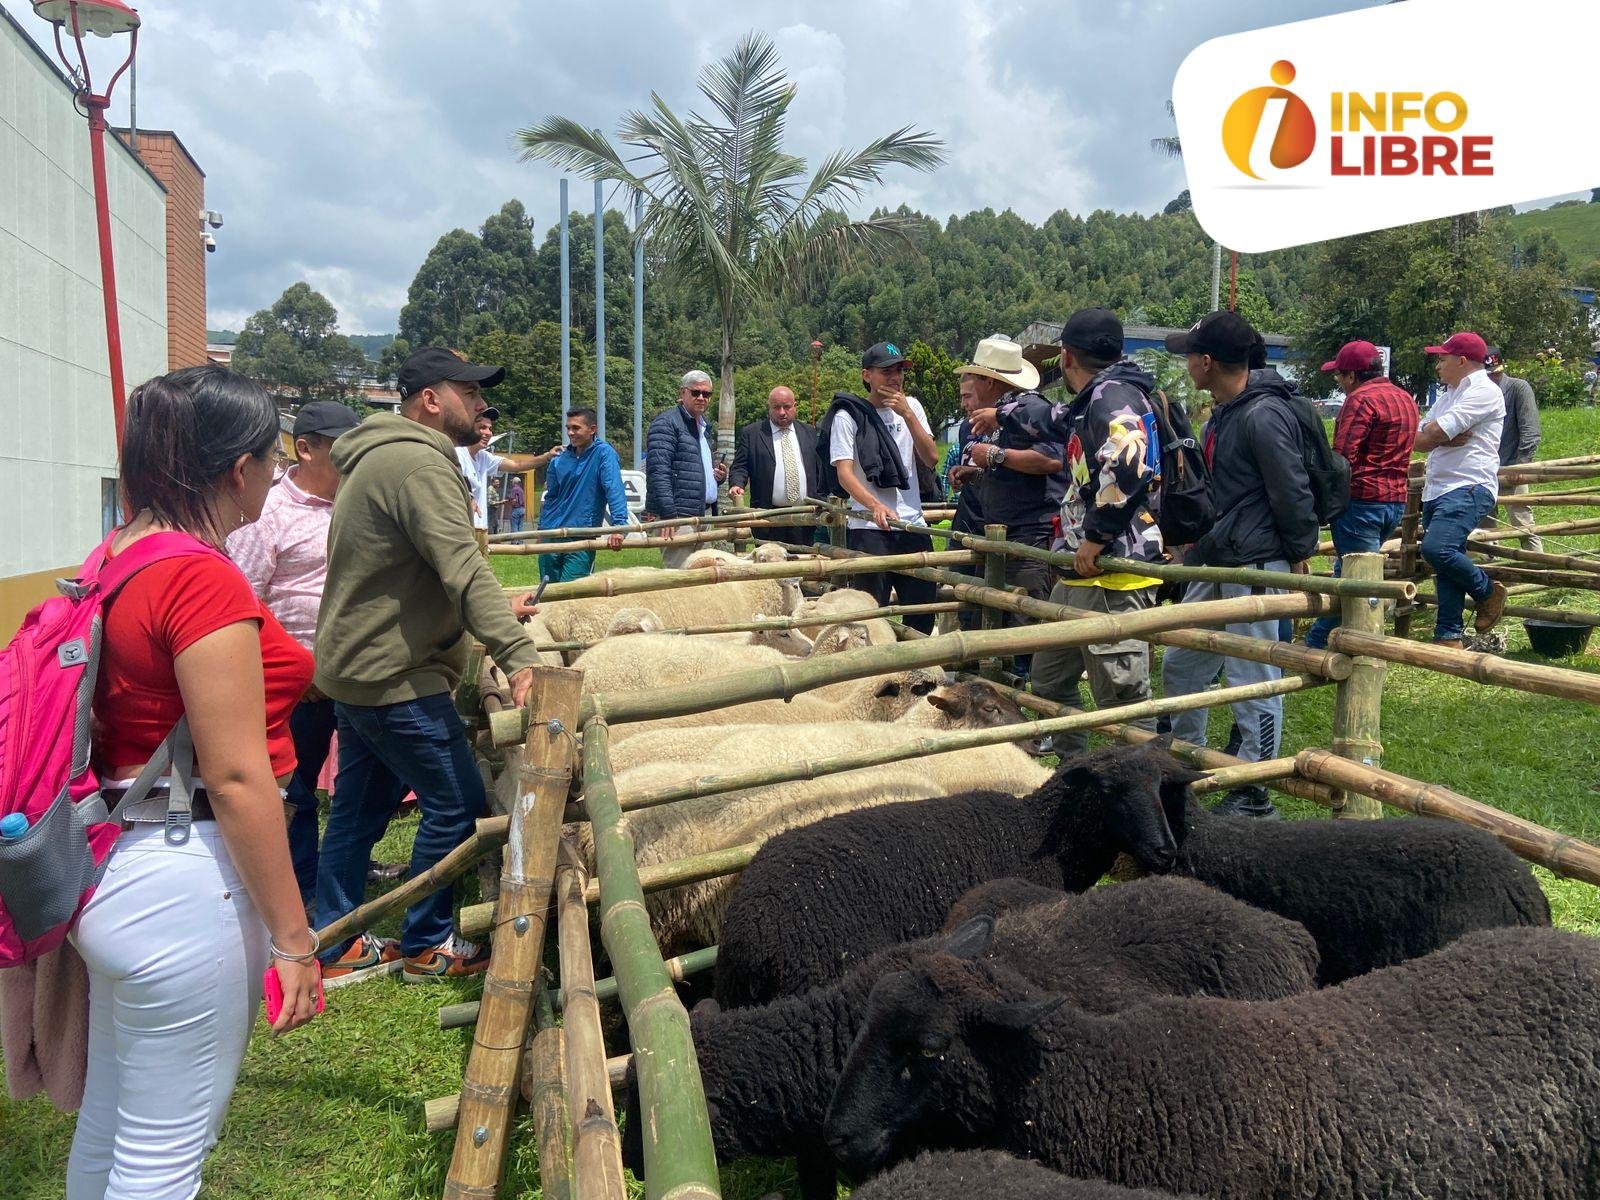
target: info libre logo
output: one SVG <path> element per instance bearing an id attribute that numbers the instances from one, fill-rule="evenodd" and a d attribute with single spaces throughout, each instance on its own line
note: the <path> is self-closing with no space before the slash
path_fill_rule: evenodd
<path id="1" fill-rule="evenodd" d="M 1373 92 L 1331 92 L 1329 98 L 1328 172 L 1332 176 L 1493 176 L 1492 135 L 1458 135 L 1470 116 L 1467 102 L 1458 92 Z M 1240 173 L 1263 183 L 1270 176 L 1264 172 L 1288 172 L 1310 161 L 1317 150 L 1318 128 L 1311 106 L 1287 86 L 1297 78 L 1294 63 L 1279 59 L 1268 71 L 1274 86 L 1255 87 L 1236 98 L 1225 113 L 1220 136 L 1228 159 Z"/>

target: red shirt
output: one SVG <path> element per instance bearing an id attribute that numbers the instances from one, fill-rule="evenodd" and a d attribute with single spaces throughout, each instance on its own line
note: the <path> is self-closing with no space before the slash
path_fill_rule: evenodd
<path id="1" fill-rule="evenodd" d="M 236 565 L 197 555 L 163 560 L 140 571 L 124 587 L 107 610 L 94 709 L 96 719 L 95 760 L 103 771 L 147 761 L 184 712 L 174 670 L 174 658 L 203 637 L 228 625 L 246 620 L 258 622 L 264 674 L 268 748 L 275 777 L 292 773 L 296 759 L 287 719 L 313 678 L 313 659 L 263 606 Z"/>
<path id="2" fill-rule="evenodd" d="M 1351 498 L 1372 502 L 1406 502 L 1409 462 L 1419 426 L 1419 412 L 1414 398 L 1384 377 L 1359 384 L 1348 394 L 1335 424 L 1333 449 L 1347 459 L 1351 467 Z"/>

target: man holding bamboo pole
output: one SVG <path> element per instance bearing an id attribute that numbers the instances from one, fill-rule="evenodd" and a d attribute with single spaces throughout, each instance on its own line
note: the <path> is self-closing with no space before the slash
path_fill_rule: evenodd
<path id="1" fill-rule="evenodd" d="M 1486 634 L 1498 623 L 1507 599 L 1506 585 L 1493 580 L 1466 555 L 1466 542 L 1480 521 L 1496 508 L 1500 442 L 1505 410 L 1504 398 L 1483 367 L 1489 351 L 1477 333 L 1458 332 L 1439 345 L 1424 348 L 1435 358 L 1435 371 L 1447 390 L 1431 409 L 1416 438 L 1416 450 L 1428 453 L 1422 500 L 1425 532 L 1419 549 L 1436 574 L 1436 619 L 1433 642 L 1450 648 L 1463 649 L 1463 609 L 1466 595 L 1476 600 L 1475 631 Z"/>
<path id="2" fill-rule="evenodd" d="M 1294 387 L 1271 368 L 1250 369 L 1252 357 L 1260 361 L 1261 336 L 1236 312 L 1210 313 L 1188 331 L 1166 338 L 1167 351 L 1184 355 L 1194 386 L 1213 395 L 1216 408 L 1205 433 L 1204 451 L 1211 470 L 1214 525 L 1191 549 L 1189 559 L 1202 565 L 1303 572 L 1320 534 L 1309 472 L 1303 457 L 1298 420 L 1291 406 Z M 1193 694 L 1208 689 L 1221 667 L 1233 686 L 1281 678 L 1281 667 L 1187 648 L 1167 648 L 1162 669 L 1167 696 Z M 1241 735 L 1238 757 L 1253 762 L 1277 758 L 1282 728 L 1282 695 L 1236 702 L 1232 707 Z M 1278 816 L 1263 786 L 1234 788 L 1217 806 L 1217 810 L 1261 818 Z M 1245 584 L 1194 582 L 1185 590 L 1184 603 L 1259 594 L 1261 590 Z M 1209 711 L 1203 708 L 1173 715 L 1172 732 L 1180 740 L 1205 745 Z M 1279 638 L 1278 619 L 1227 624 L 1227 632 L 1271 642 Z"/>
<path id="3" fill-rule="evenodd" d="M 1148 505 L 1154 474 L 1149 455 L 1154 377 L 1123 355 L 1124 333 L 1120 320 L 1106 308 L 1090 308 L 1071 315 L 1061 331 L 1060 367 L 1073 401 L 1053 406 L 1035 392 L 1007 398 L 997 407 L 975 411 L 971 419 L 977 432 L 993 429 L 1041 442 L 1051 438 L 1062 443 L 1068 481 L 1053 526 L 1051 548 L 1075 553 L 1073 566 L 1060 572 L 1048 599 L 1085 612 L 1121 614 L 1152 607 L 1159 580 L 1132 573 L 1102 571 L 1095 561 L 1101 553 L 1151 563 L 1166 558 L 1161 534 Z M 1080 681 L 1086 676 L 1097 708 L 1139 703 L 1150 698 L 1150 645 L 1130 637 L 1113 643 L 1040 651 L 1033 656 L 1032 681 L 1036 695 L 1080 707 Z M 1056 734 L 1051 745 L 1058 754 L 1076 754 L 1088 749 L 1087 730 Z M 1138 727 L 1154 730 L 1154 718 L 1145 718 Z"/>

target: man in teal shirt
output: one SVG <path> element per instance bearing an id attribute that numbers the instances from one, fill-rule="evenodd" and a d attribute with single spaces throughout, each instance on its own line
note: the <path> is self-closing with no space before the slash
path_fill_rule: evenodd
<path id="1" fill-rule="evenodd" d="M 598 526 L 608 508 L 612 525 L 621 526 L 630 523 L 619 458 L 611 444 L 597 438 L 597 416 L 590 408 L 570 409 L 565 427 L 569 444 L 551 460 L 547 478 L 547 493 L 539 515 L 538 529 L 551 529 Z M 547 582 L 563 582 L 583 578 L 592 571 L 596 552 L 591 550 L 539 555 L 540 579 Z M 612 533 L 606 543 L 612 552 L 621 549 L 623 534 Z"/>

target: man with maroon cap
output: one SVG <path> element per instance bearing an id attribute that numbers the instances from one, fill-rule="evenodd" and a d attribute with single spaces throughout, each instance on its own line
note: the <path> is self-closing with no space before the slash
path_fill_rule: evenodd
<path id="1" fill-rule="evenodd" d="M 1490 380 L 1483 366 L 1489 354 L 1484 340 L 1474 332 L 1458 332 L 1439 345 L 1424 348 L 1435 357 L 1435 370 L 1447 391 L 1432 407 L 1416 438 L 1415 448 L 1428 454 L 1423 495 L 1424 535 L 1420 551 L 1436 573 L 1437 612 L 1434 643 L 1463 649 L 1462 613 L 1466 595 L 1476 600 L 1475 631 L 1487 634 L 1498 622 L 1506 605 L 1506 586 L 1491 579 L 1469 559 L 1464 549 L 1471 532 L 1497 504 L 1500 441 L 1505 403 L 1500 388 Z"/>
<path id="2" fill-rule="evenodd" d="M 1322 369 L 1331 372 L 1346 397 L 1335 425 L 1333 448 L 1351 464 L 1351 504 L 1331 525 L 1336 555 L 1378 551 L 1399 526 L 1406 500 L 1409 463 L 1418 428 L 1418 411 L 1414 398 L 1386 378 L 1380 351 L 1370 342 L 1359 340 L 1346 343 Z M 1307 633 L 1306 645 L 1325 649 L 1330 632 L 1339 625 L 1338 615 L 1319 618 Z M 1336 577 L 1342 570 L 1338 558 L 1333 566 Z"/>

